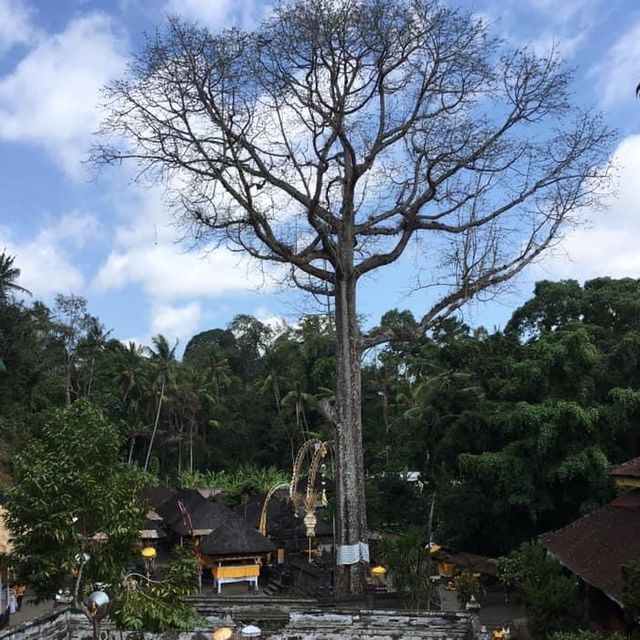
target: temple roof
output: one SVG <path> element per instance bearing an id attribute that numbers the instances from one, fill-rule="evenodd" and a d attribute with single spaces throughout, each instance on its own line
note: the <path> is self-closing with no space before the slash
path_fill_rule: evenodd
<path id="1" fill-rule="evenodd" d="M 149 487 L 142 492 L 142 497 L 155 509 L 172 497 L 176 492 L 172 489 L 168 487 L 160 485 Z"/>
<path id="2" fill-rule="evenodd" d="M 609 598 L 622 606 L 622 595 L 623 583 L 621 566 L 635 561 L 640 560 L 640 490 L 633 490 L 621 496 L 600 509 L 573 522 L 557 531 L 540 536 L 542 543 L 565 567 L 589 584 L 605 593 Z"/>
<path id="3" fill-rule="evenodd" d="M 155 509 L 166 524 L 173 525 L 175 522 L 184 520 L 187 514 L 192 514 L 200 506 L 206 502 L 206 499 L 197 491 L 189 489 L 184 489 L 179 491 L 172 496 Z"/>
<path id="4" fill-rule="evenodd" d="M 263 554 L 272 552 L 277 549 L 273 543 L 241 519 L 237 519 L 223 523 L 210 534 L 204 537 L 201 541 L 199 548 L 202 553 L 211 556 L 232 556 L 248 554 Z"/>
<path id="5" fill-rule="evenodd" d="M 640 457 L 637 457 L 621 464 L 615 466 L 610 469 L 609 475 L 615 479 L 632 478 L 640 479 Z"/>
<path id="6" fill-rule="evenodd" d="M 183 536 L 200 535 L 207 535 L 216 529 L 224 523 L 237 520 L 242 521 L 231 509 L 222 503 L 206 500 L 191 511 L 188 516 L 177 520 L 170 525 L 173 531 L 179 535 Z"/>

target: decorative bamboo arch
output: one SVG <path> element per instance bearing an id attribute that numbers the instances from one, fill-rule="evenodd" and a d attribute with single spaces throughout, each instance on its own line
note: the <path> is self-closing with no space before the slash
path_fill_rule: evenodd
<path id="1" fill-rule="evenodd" d="M 317 473 L 320 468 L 322 461 L 333 446 L 333 440 L 323 441 L 317 439 L 312 439 L 305 442 L 300 448 L 294 460 L 291 483 L 279 483 L 275 485 L 267 492 L 260 515 L 259 530 L 262 535 L 266 535 L 267 529 L 267 512 L 269 503 L 274 493 L 280 489 L 289 488 L 289 496 L 294 508 L 294 512 L 298 518 L 304 513 L 306 518 L 315 514 L 315 510 L 320 506 L 326 506 L 327 500 L 325 487 L 323 482 L 322 491 L 319 500 L 314 490 Z M 307 488 L 303 497 L 297 490 L 300 479 L 305 457 L 312 448 L 314 451 L 307 471 Z M 316 533 L 307 531 L 307 535 L 312 538 Z"/>

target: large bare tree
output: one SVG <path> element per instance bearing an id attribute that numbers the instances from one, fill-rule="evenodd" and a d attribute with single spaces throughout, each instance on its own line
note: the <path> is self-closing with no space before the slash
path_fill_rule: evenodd
<path id="1" fill-rule="evenodd" d="M 268 18 L 253 32 L 232 29 L 217 34 L 173 19 L 144 46 L 125 78 L 107 87 L 108 114 L 94 158 L 99 163 L 136 160 L 142 177 L 164 184 L 184 221 L 202 241 L 222 243 L 259 259 L 286 265 L 293 284 L 308 292 L 335 297 L 337 385 L 335 405 L 326 408 L 335 423 L 337 463 L 338 593 L 359 593 L 368 553 L 361 437 L 361 356 L 365 348 L 392 339 L 416 339 L 480 292 L 496 290 L 549 248 L 578 209 L 594 205 L 607 177 L 606 159 L 613 136 L 597 117 L 569 105 L 569 74 L 553 52 L 541 58 L 526 50 L 511 50 L 490 35 L 482 21 L 428 0 L 301 0 L 276 3 Z M 357 321 L 357 289 L 362 277 L 397 260 L 416 237 L 424 263 L 423 284 L 438 285 L 438 293 L 415 329 L 379 328 L 363 335 Z"/>

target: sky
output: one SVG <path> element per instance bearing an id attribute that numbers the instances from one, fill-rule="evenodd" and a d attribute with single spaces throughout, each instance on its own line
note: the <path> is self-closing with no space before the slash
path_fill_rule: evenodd
<path id="1" fill-rule="evenodd" d="M 132 180 L 132 168 L 120 167 L 97 174 L 85 161 L 101 118 L 100 90 L 109 80 L 123 76 L 131 54 L 141 48 L 145 33 L 151 32 L 174 13 L 216 30 L 232 25 L 251 29 L 269 9 L 266 2 L 255 0 L 0 0 L 0 250 L 6 249 L 22 272 L 19 284 L 30 290 L 34 298 L 50 304 L 57 293 L 86 296 L 89 308 L 117 338 L 147 344 L 159 332 L 183 345 L 197 332 L 226 325 L 236 314 L 247 313 L 269 322 L 279 318 L 293 324 L 303 312 L 321 311 L 296 291 L 280 288 L 251 264 L 222 248 L 204 254 L 192 250 L 166 208 L 159 189 L 144 188 Z M 607 123 L 619 131 L 614 156 L 618 177 L 617 186 L 604 211 L 585 211 L 583 226 L 568 230 L 559 247 L 519 277 L 510 290 L 497 298 L 469 305 L 461 313 L 466 322 L 491 328 L 503 326 L 513 310 L 531 295 L 536 280 L 574 278 L 581 281 L 601 275 L 640 277 L 640 103 L 633 94 L 640 77 L 640 3 L 636 0 L 469 0 L 454 3 L 490 21 L 493 32 L 516 46 L 527 45 L 542 53 L 554 45 L 576 71 L 574 101 L 601 110 Z M 366 325 L 375 325 L 383 312 L 395 307 L 411 309 L 417 316 L 429 307 L 424 292 L 411 292 L 407 285 L 417 257 L 410 252 L 400 261 L 364 282 L 360 295 L 360 309 Z"/>

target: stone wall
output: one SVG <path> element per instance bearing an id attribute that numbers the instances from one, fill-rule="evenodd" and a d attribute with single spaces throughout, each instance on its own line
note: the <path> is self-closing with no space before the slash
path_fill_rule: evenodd
<path id="1" fill-rule="evenodd" d="M 243 623 L 255 623 L 262 627 L 264 639 L 281 640 L 475 640 L 473 617 L 465 613 L 452 613 L 434 612 L 426 613 L 387 611 L 290 611 L 288 624 L 277 630 L 269 630 L 269 621 L 263 626 L 260 619 L 248 619 L 235 610 L 232 619 L 227 611 L 218 615 L 212 614 L 205 619 L 201 628 L 188 632 L 168 632 L 161 634 L 116 631 L 106 620 L 102 628 L 115 640 L 180 640 L 209 640 L 214 629 L 220 626 L 241 627 Z M 83 615 L 70 613 L 68 609 L 63 609 L 29 622 L 7 628 L 0 632 L 0 640 L 85 640 L 91 637 L 91 625 Z"/>
<path id="2" fill-rule="evenodd" d="M 31 621 L 27 621 L 13 626 L 6 627 L 0 631 L 0 640 L 68 640 L 68 608 L 60 608 L 50 614 L 45 615 Z"/>
<path id="3" fill-rule="evenodd" d="M 446 613 L 442 612 L 414 613 L 391 611 L 329 612 L 292 612 L 290 622 L 282 631 L 271 636 L 271 640 L 338 640 L 347 638 L 366 640 L 435 640 L 471 640 L 475 637 L 473 617 L 465 613 Z"/>

